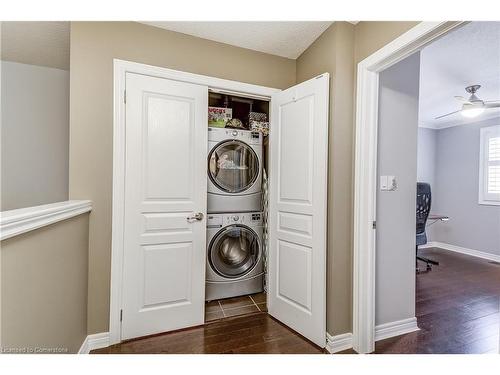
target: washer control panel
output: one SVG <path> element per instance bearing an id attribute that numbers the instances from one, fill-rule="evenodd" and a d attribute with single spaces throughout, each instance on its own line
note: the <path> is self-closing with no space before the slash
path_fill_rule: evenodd
<path id="1" fill-rule="evenodd" d="M 228 215 L 224 215 L 224 223 L 225 225 L 236 224 L 246 224 L 246 218 L 244 214 L 226 214 Z"/>
<path id="2" fill-rule="evenodd" d="M 220 227 L 235 224 L 250 225 L 250 226 L 262 224 L 262 212 L 249 212 L 245 213 L 236 213 L 214 214 L 207 214 L 207 227 L 212 228 Z"/>
<path id="3" fill-rule="evenodd" d="M 229 139 L 233 139 L 242 141 L 249 144 L 262 144 L 262 133 L 254 131 L 237 129 L 223 128 L 214 128 L 208 127 L 208 140 L 212 142 L 218 142 Z"/>

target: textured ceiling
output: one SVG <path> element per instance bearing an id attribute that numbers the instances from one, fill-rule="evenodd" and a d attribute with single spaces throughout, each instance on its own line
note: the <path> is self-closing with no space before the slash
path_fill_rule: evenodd
<path id="1" fill-rule="evenodd" d="M 70 54 L 70 22 L 2 22 L 1 42 L 1 59 L 3 60 L 62 69 L 69 70 Z"/>
<path id="2" fill-rule="evenodd" d="M 325 22 L 178 22 L 162 21 L 160 22 L 142 22 L 142 23 L 166 29 L 236 46 L 280 56 L 288 58 L 295 59 L 319 36 L 333 23 L 331 21 Z"/>
<path id="3" fill-rule="evenodd" d="M 462 107 L 453 96 L 460 96 L 469 97 L 464 88 L 469 85 L 478 84 L 482 86 L 477 95 L 483 100 L 500 100 L 500 22 L 472 22 L 438 40 L 422 50 L 421 55 L 420 82 L 420 97 L 419 120 L 420 126 L 436 128 L 442 128 L 500 116 L 500 110 L 496 109 L 488 110 L 478 117 L 473 119 L 466 119 L 460 113 L 438 120 L 433 119 L 438 116 L 458 110 Z"/>

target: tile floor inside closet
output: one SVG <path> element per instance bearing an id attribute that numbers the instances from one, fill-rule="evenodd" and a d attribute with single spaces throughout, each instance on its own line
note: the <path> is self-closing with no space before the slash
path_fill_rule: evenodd
<path id="1" fill-rule="evenodd" d="M 266 294 L 263 292 L 257 294 L 223 299 L 206 302 L 205 309 L 205 321 L 208 322 L 224 318 L 260 312 L 267 312 L 266 298 Z"/>

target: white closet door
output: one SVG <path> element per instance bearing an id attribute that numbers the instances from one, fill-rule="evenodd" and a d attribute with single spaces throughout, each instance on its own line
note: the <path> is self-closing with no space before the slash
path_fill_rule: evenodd
<path id="1" fill-rule="evenodd" d="M 270 217 L 269 284 L 268 308 L 270 314 L 321 347 L 325 347 L 326 335 L 326 249 L 328 126 L 329 74 L 325 74 L 273 95 L 272 102 L 270 140 Z"/>
<path id="2" fill-rule="evenodd" d="M 206 199 L 207 189 L 206 176 L 208 87 L 129 73 L 126 78 L 126 159 L 125 182 L 125 214 L 122 325 L 122 340 L 196 325 L 204 324 L 205 259 L 206 249 Z M 193 216 L 199 212 L 198 219 Z"/>

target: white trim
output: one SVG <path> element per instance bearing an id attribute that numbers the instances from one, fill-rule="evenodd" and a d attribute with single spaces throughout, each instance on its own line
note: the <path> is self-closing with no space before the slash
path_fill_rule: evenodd
<path id="1" fill-rule="evenodd" d="M 426 244 L 418 247 L 422 249 L 434 247 L 454 252 L 476 257 L 496 262 L 500 262 L 500 255 L 493 254 L 477 250 L 467 248 L 445 243 L 435 241 L 431 241 Z"/>
<path id="2" fill-rule="evenodd" d="M 375 327 L 375 341 L 381 340 L 401 335 L 413 332 L 420 330 L 417 325 L 417 321 L 416 317 L 401 320 L 379 325 Z M 351 332 L 333 336 L 327 333 L 327 343 L 326 348 L 329 353 L 336 353 L 353 348 L 353 336 Z"/>
<path id="3" fill-rule="evenodd" d="M 54 223 L 60 221 L 91 211 L 92 207 L 91 201 L 87 200 L 71 200 L 62 202 L 6 211 L 0 212 L 0 240 L 2 240 L 28 232 Z"/>
<path id="4" fill-rule="evenodd" d="M 407 319 L 391 322 L 379 325 L 375 327 L 375 341 L 377 341 L 401 335 L 409 333 L 420 330 L 417 325 L 417 317 L 413 317 Z"/>
<path id="5" fill-rule="evenodd" d="M 352 348 L 352 333 L 346 333 L 338 335 L 333 336 L 327 333 L 327 339 L 326 350 L 331 354 L 343 351 Z"/>
<path id="6" fill-rule="evenodd" d="M 88 346 L 88 342 L 89 336 L 86 336 L 77 354 L 89 354 L 90 351 Z"/>
<path id="7" fill-rule="evenodd" d="M 123 60 L 118 59 L 114 59 L 114 70 L 123 74 L 129 72 L 139 74 L 185 82 L 207 86 L 211 89 L 217 90 L 228 91 L 241 94 L 247 94 L 251 96 L 257 96 L 261 98 L 270 98 L 273 94 L 282 90 L 273 88 L 230 80 L 176 70 Z"/>
<path id="8" fill-rule="evenodd" d="M 436 130 L 437 130 L 441 129 L 439 128 L 434 124 L 426 123 L 422 122 L 418 124 L 418 127 L 421 128 Z"/>
<path id="9" fill-rule="evenodd" d="M 114 92 L 113 147 L 113 186 L 112 209 L 112 247 L 111 270 L 110 297 L 109 336 L 110 344 L 121 342 L 121 333 L 120 314 L 122 299 L 123 236 L 124 228 L 124 193 L 125 185 L 124 181 L 125 171 L 125 105 L 124 101 L 126 77 L 126 73 L 133 73 L 203 85 L 207 86 L 211 89 L 230 91 L 256 96 L 270 98 L 272 94 L 282 90 L 206 76 L 122 60 L 114 59 Z"/>
<path id="10" fill-rule="evenodd" d="M 101 333 L 88 335 L 84 340 L 77 354 L 89 354 L 93 350 L 107 347 L 110 345 L 109 338 L 109 332 L 105 332 Z"/>
<path id="11" fill-rule="evenodd" d="M 378 122 L 378 77 L 380 72 L 402 60 L 451 30 L 462 24 L 462 22 L 422 22 L 417 25 L 359 63 L 357 71 L 356 126 L 355 157 L 355 165 L 353 250 L 354 254 L 353 265 L 353 346 L 357 352 L 368 353 L 374 351 L 375 333 L 375 232 L 372 224 L 376 217 L 377 134 Z"/>
<path id="12" fill-rule="evenodd" d="M 478 203 L 481 205 L 494 205 L 492 206 L 500 205 L 500 194 L 489 193 L 485 190 L 488 183 L 488 172 L 487 170 L 490 164 L 488 153 L 488 147 L 486 144 L 490 138 L 497 138 L 500 134 L 500 125 L 491 125 L 493 126 L 481 127 L 480 132 L 479 173 Z M 492 163 L 499 165 L 498 160 Z"/>
<path id="13" fill-rule="evenodd" d="M 2 295 L 1 270 L 0 272 L 0 348 L 3 347 L 2 344 Z M 2 68 L 3 64 L 0 63 L 0 88 L 1 88 L 2 87 L 1 82 L 2 72 Z M 0 20 L 0 51 L 1 49 L 1 42 L 2 38 L 1 37 L 2 23 Z M 2 133 L 2 126 L 0 126 L 0 143 L 1 145 Z M 2 269 L 1 254 L 0 255 L 0 270 Z M 2 111 L 1 104 L 0 106 L 0 120 L 2 117 L 1 115 Z M 2 153 L 0 151 L 0 167 L 2 164 L 1 159 L 1 155 Z M 2 90 L 0 89 L 0 104 L 1 102 L 1 92 Z M 0 176 L 0 186 L 2 185 L 1 182 L 1 173 Z M 2 232 L 0 228 L 0 236 Z M 1 119 L 0 122 L 1 124 Z M 0 227 L 1 229 L 1 224 Z"/>

